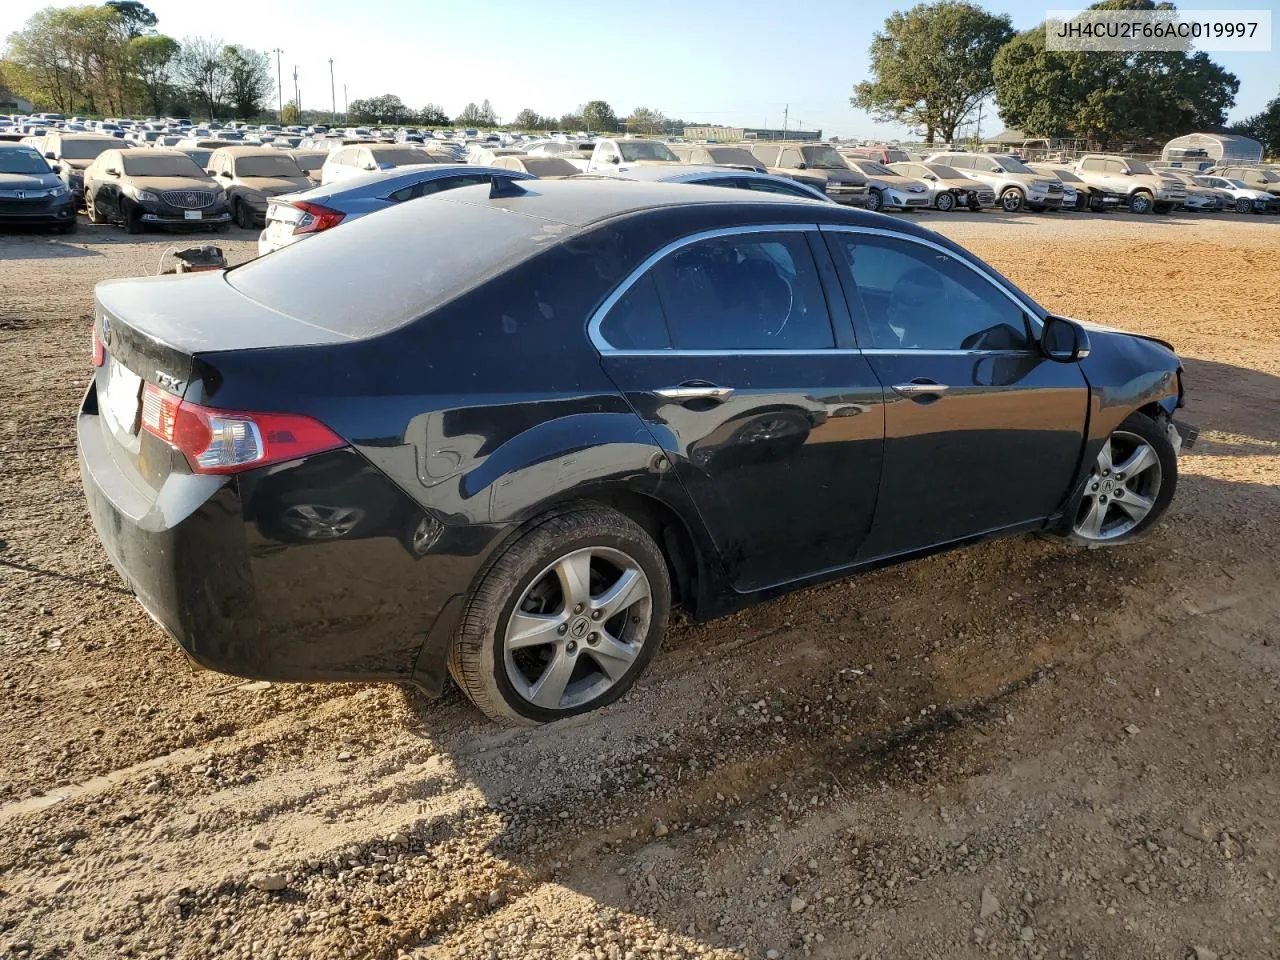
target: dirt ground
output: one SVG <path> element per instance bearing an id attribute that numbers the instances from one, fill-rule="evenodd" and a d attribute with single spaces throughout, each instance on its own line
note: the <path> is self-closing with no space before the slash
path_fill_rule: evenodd
<path id="1" fill-rule="evenodd" d="M 123 588 L 94 537 L 81 499 L 72 419 L 87 377 L 92 284 L 104 278 L 153 273 L 172 236 L 127 237 L 113 228 L 84 228 L 75 237 L 0 235 L 0 957 L 295 958 L 886 958 L 1280 958 L 1280 293 L 1280 218 L 1028 215 L 927 216 L 1057 311 L 1165 337 L 1186 358 L 1187 418 L 1204 432 L 1184 461 L 1173 511 L 1153 537 L 1125 550 L 1079 552 L 1034 537 L 985 545 L 805 591 L 708 625 L 676 628 L 647 676 L 626 699 L 599 713 L 539 729 L 513 731 L 486 723 L 454 689 L 438 702 L 393 685 L 294 686 L 248 682 L 193 670 Z M 218 238 L 234 260 L 253 254 L 251 235 L 237 230 Z"/>

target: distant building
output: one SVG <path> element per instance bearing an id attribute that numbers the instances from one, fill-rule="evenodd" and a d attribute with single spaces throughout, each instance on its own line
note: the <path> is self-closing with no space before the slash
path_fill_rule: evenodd
<path id="1" fill-rule="evenodd" d="M 735 128 L 716 125 L 687 127 L 683 128 L 683 138 L 696 141 L 701 140 L 725 143 L 735 143 L 747 140 L 782 140 L 815 141 L 823 139 L 821 130 L 813 131 L 754 128 Z"/>
<path id="2" fill-rule="evenodd" d="M 1216 164 L 1233 162 L 1256 163 L 1262 160 L 1263 152 L 1262 145 L 1256 141 L 1242 136 L 1220 134 L 1192 133 L 1169 141 L 1163 148 L 1161 160 L 1175 166 L 1202 169 Z"/>

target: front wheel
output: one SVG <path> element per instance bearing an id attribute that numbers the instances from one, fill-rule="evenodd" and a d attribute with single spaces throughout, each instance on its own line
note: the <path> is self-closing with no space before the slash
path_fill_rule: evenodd
<path id="1" fill-rule="evenodd" d="M 254 215 L 252 210 L 247 204 L 242 201 L 236 201 L 233 209 L 233 213 L 236 224 L 243 229 L 254 229 Z"/>
<path id="2" fill-rule="evenodd" d="M 92 194 L 87 191 L 85 195 L 86 213 L 88 219 L 91 224 L 103 224 L 107 222 L 107 217 L 98 211 L 97 207 Z"/>
<path id="3" fill-rule="evenodd" d="M 1246 214 L 1250 213 L 1252 210 L 1252 202 L 1246 198 L 1240 198 L 1235 201 L 1235 209 L 1237 213 Z"/>
<path id="4" fill-rule="evenodd" d="M 1140 191 L 1133 194 L 1129 200 L 1129 209 L 1132 214 L 1147 214 L 1151 212 L 1153 204 L 1153 199 L 1151 195 Z"/>
<path id="5" fill-rule="evenodd" d="M 1105 441 L 1091 470 L 1068 539 L 1078 545 L 1107 546 L 1131 542 L 1145 535 L 1164 514 L 1172 500 L 1177 485 L 1177 454 L 1164 426 L 1144 414 L 1136 413 L 1126 419 Z"/>
<path id="6" fill-rule="evenodd" d="M 955 197 L 949 192 L 939 193 L 935 200 L 935 205 L 938 210 L 942 212 L 949 212 L 954 209 L 956 204 Z"/>
<path id="7" fill-rule="evenodd" d="M 1018 188 L 1011 187 L 1002 192 L 1000 199 L 1002 208 L 1005 212 L 1014 213 L 1021 211 L 1025 204 L 1025 198 L 1022 192 Z"/>
<path id="8" fill-rule="evenodd" d="M 882 210 L 883 204 L 883 196 L 880 190 L 873 188 L 868 193 L 866 205 L 867 209 L 874 212 Z"/>
<path id="9" fill-rule="evenodd" d="M 649 663 L 661 641 L 670 609 L 671 588 L 665 560 L 652 538 L 631 519 L 604 507 L 586 506 L 550 515 L 521 533 L 488 567 L 471 594 L 454 637 L 449 666 L 451 674 L 473 703 L 492 720 L 527 726 L 578 714 L 606 705 L 623 695 Z"/>

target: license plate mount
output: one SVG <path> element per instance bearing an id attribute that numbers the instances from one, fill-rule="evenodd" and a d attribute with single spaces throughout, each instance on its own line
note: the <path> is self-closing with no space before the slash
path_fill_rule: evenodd
<path id="1" fill-rule="evenodd" d="M 202 220 L 202 211 L 198 210 L 184 210 L 184 218 L 188 220 Z"/>

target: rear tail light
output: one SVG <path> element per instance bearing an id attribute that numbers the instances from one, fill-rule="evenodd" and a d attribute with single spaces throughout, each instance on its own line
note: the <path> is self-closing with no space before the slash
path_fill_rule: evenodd
<path id="1" fill-rule="evenodd" d="M 91 329 L 91 351 L 93 367 L 101 367 L 105 361 L 105 345 L 98 333 L 96 327 Z"/>
<path id="2" fill-rule="evenodd" d="M 344 441 L 321 423 L 306 416 L 274 413 L 252 413 L 211 409 L 191 403 L 148 384 L 144 389 L 141 422 L 142 428 L 164 441 L 184 455 L 194 473 L 229 474 L 252 468 L 291 460 L 344 446 Z"/>
<path id="3" fill-rule="evenodd" d="M 300 211 L 302 215 L 295 224 L 293 232 L 296 235 L 321 232 L 337 225 L 344 219 L 345 213 L 314 203 L 303 201 L 295 201 L 290 205 Z"/>

